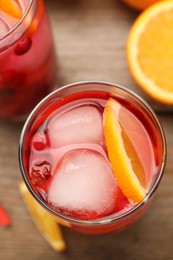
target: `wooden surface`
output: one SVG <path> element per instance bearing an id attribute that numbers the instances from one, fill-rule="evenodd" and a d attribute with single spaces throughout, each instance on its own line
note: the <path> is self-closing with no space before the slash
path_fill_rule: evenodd
<path id="1" fill-rule="evenodd" d="M 118 234 L 111 234 L 96 236 L 83 235 L 72 231 L 66 228 L 61 228 L 68 248 L 65 253 L 55 253 L 45 241 L 37 230 L 30 217 L 24 205 L 18 189 L 18 184 L 21 179 L 17 156 L 19 136 L 22 128 L 22 124 L 0 121 L 0 201 L 8 212 L 12 219 L 12 225 L 8 228 L 0 228 L 0 259 L 34 259 L 58 259 L 62 260 L 67 259 L 131 259 L 152 260 L 169 259 L 173 259 L 173 142 L 173 115 L 171 112 L 173 108 L 167 108 L 152 102 L 137 86 L 132 79 L 129 73 L 126 61 L 125 49 L 128 32 L 138 13 L 125 6 L 120 0 L 47 0 L 46 3 L 52 25 L 57 52 L 57 57 L 59 64 L 59 71 L 60 77 L 59 86 L 68 83 L 84 80 L 104 80 L 120 84 L 132 89 L 146 99 L 157 112 L 165 131 L 168 145 L 168 158 L 166 170 L 154 202 L 142 219 L 137 222 L 134 226 L 123 232 Z"/>

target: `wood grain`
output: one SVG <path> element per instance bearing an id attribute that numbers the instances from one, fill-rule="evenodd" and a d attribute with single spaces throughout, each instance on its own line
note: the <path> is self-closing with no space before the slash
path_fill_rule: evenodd
<path id="1" fill-rule="evenodd" d="M 21 179 L 18 163 L 18 145 L 22 124 L 3 121 L 0 121 L 0 200 L 12 218 L 12 225 L 8 228 L 0 228 L 0 259 L 27 259 L 37 260 L 44 259 L 58 259 L 62 260 L 67 259 L 115 259 L 150 260 L 173 259 L 173 187 L 173 142 L 172 131 L 173 121 L 172 108 L 168 108 L 155 103 L 151 100 L 140 90 L 131 77 L 127 66 L 125 49 L 129 30 L 134 21 L 138 15 L 138 13 L 128 8 L 119 0 L 47 0 L 46 4 L 52 26 L 57 54 L 57 58 L 59 65 L 59 77 L 58 86 L 78 81 L 89 80 L 101 80 L 113 82 L 124 86 L 133 90 L 146 99 L 159 115 L 160 120 L 164 128 L 168 146 L 168 158 L 166 170 L 154 202 L 144 217 L 140 220 L 131 228 L 118 234 L 110 234 L 98 236 L 83 235 L 72 231 L 66 228 L 62 228 L 63 234 L 67 244 L 68 250 L 64 253 L 55 253 L 45 241 L 35 227 L 24 205 L 18 189 L 18 184 Z"/>

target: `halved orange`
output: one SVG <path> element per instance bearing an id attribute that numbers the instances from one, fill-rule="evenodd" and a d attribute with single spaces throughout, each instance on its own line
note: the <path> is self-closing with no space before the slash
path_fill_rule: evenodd
<path id="1" fill-rule="evenodd" d="M 125 131 L 121 126 L 119 120 L 119 116 L 121 105 L 111 97 L 107 102 L 104 111 L 104 135 L 109 159 L 111 166 L 120 188 L 126 197 L 134 202 L 139 202 L 143 200 L 146 194 L 145 184 L 145 175 L 144 171 L 137 154 Z"/>
<path id="2" fill-rule="evenodd" d="M 18 4 L 15 0 L 0 0 L 0 10 L 8 14 L 13 17 L 18 18 L 16 19 L 20 19 L 22 15 L 22 12 Z"/>
<path id="3" fill-rule="evenodd" d="M 172 45 L 173 39 L 173 32 L 172 28 L 173 22 L 173 1 L 162 1 L 153 5 L 144 11 L 137 19 L 134 23 L 130 31 L 127 43 L 127 56 L 129 68 L 131 73 L 135 80 L 142 89 L 152 98 L 159 102 L 169 105 L 173 105 L 173 49 Z"/>
<path id="4" fill-rule="evenodd" d="M 123 0 L 123 2 L 124 2 L 131 7 L 137 10 L 140 10 L 141 11 L 145 9 L 151 5 L 159 1 L 160 0 Z"/>
<path id="5" fill-rule="evenodd" d="M 62 236 L 60 228 L 58 224 L 54 219 L 44 208 L 39 205 L 37 201 L 35 201 L 31 194 L 29 192 L 24 182 L 20 182 L 19 188 L 27 208 L 31 215 L 31 216 L 37 227 L 43 236 L 47 241 L 53 249 L 60 252 L 65 250 L 66 246 Z"/>

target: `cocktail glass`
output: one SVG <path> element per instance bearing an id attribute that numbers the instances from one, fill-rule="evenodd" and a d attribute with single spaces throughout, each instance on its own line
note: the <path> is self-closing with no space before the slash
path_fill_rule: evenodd
<path id="1" fill-rule="evenodd" d="M 41 99 L 53 90 L 56 80 L 56 62 L 51 29 L 50 25 L 43 1 L 41 0 L 20 0 L 16 2 L 16 7 L 21 13 L 21 17 L 14 17 L 0 10 L 0 117 L 7 118 L 21 118 L 27 115 Z"/>
<path id="2" fill-rule="evenodd" d="M 57 219 L 57 222 L 69 227 L 80 232 L 95 234 L 99 234 L 114 231 L 120 231 L 136 222 L 144 213 L 150 204 L 155 194 L 163 175 L 166 159 L 166 144 L 163 130 L 153 110 L 148 106 L 146 102 L 133 92 L 120 86 L 111 83 L 101 82 L 80 82 L 63 87 L 51 93 L 38 104 L 29 116 L 24 126 L 21 136 L 19 148 L 19 160 L 21 172 L 25 183 L 33 197 L 49 212 Z M 123 128 L 131 133 L 135 142 L 138 143 L 139 151 L 141 154 L 144 165 L 148 172 L 148 189 L 143 200 L 130 206 L 126 204 L 127 200 L 122 200 L 125 205 L 120 204 L 119 210 L 110 214 L 93 219 L 82 219 L 76 214 L 69 215 L 61 210 L 57 210 L 48 202 L 49 196 L 45 191 L 46 182 L 50 183 L 49 177 L 52 178 L 49 170 L 51 166 L 51 162 L 54 162 L 58 156 L 59 151 L 56 147 L 55 142 L 52 143 L 53 149 L 50 154 L 46 147 L 47 146 L 51 147 L 52 137 L 48 136 L 52 123 L 51 118 L 56 117 L 55 115 L 63 115 L 63 109 L 68 113 L 73 105 L 73 109 L 81 106 L 99 106 L 104 108 L 105 104 L 110 97 L 116 100 L 120 105 L 120 110 L 125 108 L 124 119 L 122 114 L 121 122 Z M 134 133 L 134 127 L 137 121 L 131 121 L 135 118 L 130 116 L 133 115 L 140 121 L 141 127 L 137 125 L 138 130 Z M 37 139 L 33 147 L 33 137 L 38 134 L 41 136 L 41 140 Z M 34 167 L 32 163 L 38 157 L 36 168 L 31 173 L 30 169 Z M 126 124 L 130 117 L 132 131 L 128 129 L 130 126 Z M 64 137 L 63 135 L 67 129 L 61 131 L 60 142 Z M 38 170 L 42 171 L 42 175 L 37 175 Z M 72 196 L 70 187 L 68 197 Z M 92 192 L 88 184 L 87 188 L 90 193 Z M 147 145 L 147 137 L 151 140 Z M 40 165 L 45 166 L 39 169 Z M 47 137 L 50 141 L 45 141 Z M 92 164 L 88 166 L 92 169 Z M 45 135 L 42 140 L 43 132 Z M 68 118 L 70 122 L 72 117 Z M 94 177 L 93 179 L 90 183 L 94 182 Z M 86 122 L 85 128 L 88 127 Z M 81 197 L 83 192 L 78 196 Z M 144 137 L 147 132 L 146 139 Z M 80 136 L 80 133 L 75 134 Z M 68 123 L 66 119 L 65 124 Z M 82 145 L 80 142 L 80 149 Z"/>

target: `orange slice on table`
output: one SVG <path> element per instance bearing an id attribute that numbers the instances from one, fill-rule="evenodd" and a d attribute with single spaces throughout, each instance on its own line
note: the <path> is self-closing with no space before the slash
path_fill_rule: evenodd
<path id="1" fill-rule="evenodd" d="M 172 45 L 173 39 L 173 1 L 162 1 L 153 5 L 147 9 L 141 14 L 139 16 L 134 23 L 130 31 L 128 40 L 127 45 L 127 57 L 130 71 L 135 80 L 142 89 L 152 98 L 159 102 L 169 105 L 173 105 L 173 49 Z"/>
<path id="2" fill-rule="evenodd" d="M 15 18 L 20 19 L 22 15 L 22 12 L 18 4 L 15 0 L 0 0 L 0 10 L 6 13 Z"/>
<path id="3" fill-rule="evenodd" d="M 121 107 L 119 103 L 112 98 L 110 98 L 107 103 L 104 110 L 104 134 L 106 145 L 111 166 L 118 183 L 122 191 L 126 197 L 134 202 L 139 202 L 143 200 L 146 194 L 146 191 L 144 187 L 145 183 L 144 178 L 144 174 L 142 166 L 140 162 L 133 146 L 125 132 L 122 128 L 120 124 L 118 119 Z"/>
<path id="4" fill-rule="evenodd" d="M 20 182 L 19 188 L 27 208 L 29 211 L 33 220 L 43 236 L 48 242 L 53 249 L 60 252 L 65 250 L 66 246 L 62 236 L 60 228 L 58 224 L 50 214 L 34 199 L 28 190 L 24 182 Z"/>
<path id="5" fill-rule="evenodd" d="M 159 1 L 160 0 L 124 0 L 122 1 L 131 7 L 137 10 L 140 10 L 141 11 L 145 9 L 151 5 Z"/>

